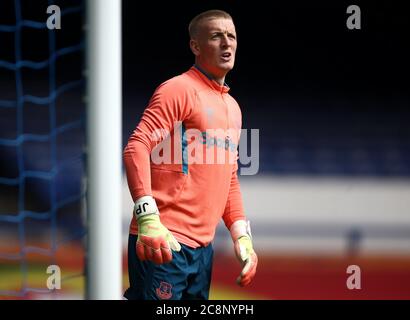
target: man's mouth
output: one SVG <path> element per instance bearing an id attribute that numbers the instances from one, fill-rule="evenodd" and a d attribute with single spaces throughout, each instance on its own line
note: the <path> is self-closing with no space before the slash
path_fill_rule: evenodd
<path id="1" fill-rule="evenodd" d="M 231 57 L 231 53 L 229 52 L 225 52 L 227 53 L 223 53 L 221 56 L 222 60 L 227 61 L 229 61 Z"/>

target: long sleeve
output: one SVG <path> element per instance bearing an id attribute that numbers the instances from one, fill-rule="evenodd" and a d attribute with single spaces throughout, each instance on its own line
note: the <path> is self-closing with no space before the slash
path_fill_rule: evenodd
<path id="1" fill-rule="evenodd" d="M 176 122 L 181 121 L 188 117 L 192 109 L 192 104 L 188 103 L 194 94 L 187 91 L 186 87 L 175 81 L 167 81 L 158 87 L 151 99 L 148 106 L 145 110 L 138 125 L 129 139 L 127 145 L 124 150 L 123 156 L 129 189 L 132 197 L 134 201 L 138 198 L 144 195 L 152 195 L 151 184 L 150 156 L 153 148 L 162 141 L 158 137 L 158 133 L 168 133 L 172 131 Z M 162 139 L 165 137 L 161 135 Z"/>
<path id="2" fill-rule="evenodd" d="M 232 173 L 229 192 L 227 201 L 223 216 L 224 223 L 229 230 L 230 227 L 235 221 L 240 220 L 246 220 L 244 212 L 243 203 L 239 180 L 237 174 L 238 166 L 236 162 Z"/>

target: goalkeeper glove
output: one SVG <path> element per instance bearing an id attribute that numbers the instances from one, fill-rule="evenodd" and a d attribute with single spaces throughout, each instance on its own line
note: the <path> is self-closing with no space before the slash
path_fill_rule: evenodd
<path id="1" fill-rule="evenodd" d="M 136 248 L 137 256 L 141 261 L 148 260 L 152 261 L 157 264 L 169 263 L 172 259 L 172 253 L 171 249 L 175 251 L 181 251 L 181 246 L 168 229 L 160 222 L 159 213 L 155 200 L 152 196 L 144 196 L 135 201 L 134 211 L 138 225 L 138 238 Z"/>
<path id="2" fill-rule="evenodd" d="M 239 286 L 245 286 L 249 284 L 252 280 L 256 273 L 256 271 L 258 260 L 257 256 L 253 248 L 249 221 L 247 222 L 243 220 L 238 220 L 233 223 L 230 229 L 231 236 L 234 243 L 235 254 L 241 263 L 243 268 L 239 276 L 236 281 Z"/>

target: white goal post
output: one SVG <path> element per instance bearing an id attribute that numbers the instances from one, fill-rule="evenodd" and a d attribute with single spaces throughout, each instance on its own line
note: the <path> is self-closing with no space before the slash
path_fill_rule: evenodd
<path id="1" fill-rule="evenodd" d="M 87 0 L 86 35 L 87 42 L 86 51 L 87 99 L 87 214 L 88 243 L 87 264 L 87 299 L 99 300 L 104 299 L 116 300 L 122 297 L 122 254 L 121 231 L 122 151 L 122 99 L 121 28 L 121 0 Z"/>

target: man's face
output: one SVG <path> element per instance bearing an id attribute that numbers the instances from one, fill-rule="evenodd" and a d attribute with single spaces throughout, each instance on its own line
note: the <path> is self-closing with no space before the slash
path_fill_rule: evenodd
<path id="1" fill-rule="evenodd" d="M 192 50 L 196 56 L 199 63 L 203 67 L 211 74 L 218 77 L 224 77 L 228 71 L 232 69 L 234 65 L 237 45 L 236 33 L 234 24 L 231 19 L 219 18 L 212 19 L 208 19 L 201 22 L 198 34 L 196 41 L 196 45 L 191 45 Z"/>

